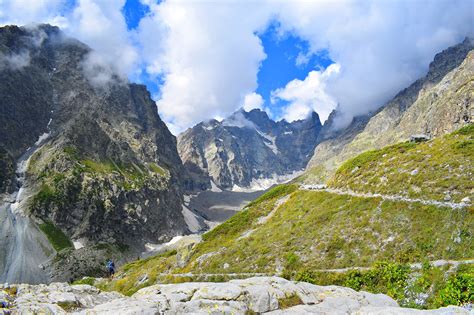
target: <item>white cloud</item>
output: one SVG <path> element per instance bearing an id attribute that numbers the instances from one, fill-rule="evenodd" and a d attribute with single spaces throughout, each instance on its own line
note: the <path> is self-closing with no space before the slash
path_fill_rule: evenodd
<path id="1" fill-rule="evenodd" d="M 128 75 L 132 76 L 138 65 L 139 56 L 136 48 L 132 43 L 132 35 L 127 30 L 126 23 L 121 11 L 126 0 L 111 1 L 107 0 L 78 0 L 75 6 L 67 12 L 65 8 L 70 4 L 69 0 L 18 0 L 4 1 L 0 0 L 0 25 L 13 24 L 24 25 L 42 23 L 49 23 L 60 27 L 69 35 L 82 41 L 92 47 L 104 60 L 113 65 L 115 71 L 124 78 Z"/>
<path id="2" fill-rule="evenodd" d="M 0 25 L 13 24 L 17 24 L 21 25 L 40 22 L 58 24 L 64 25 L 58 22 L 64 22 L 59 13 L 62 6 L 63 7 L 67 0 L 33 0 L 35 1 L 27 0 L 0 0 Z"/>
<path id="3" fill-rule="evenodd" d="M 314 70 L 308 73 L 307 77 L 303 80 L 296 79 L 289 82 L 285 87 L 272 91 L 271 96 L 273 104 L 279 99 L 290 103 L 284 108 L 282 117 L 288 121 L 292 121 L 306 118 L 313 109 L 319 114 L 321 121 L 325 121 L 331 112 L 337 105 L 335 100 L 326 93 L 327 82 L 335 80 L 340 71 L 340 65 L 336 64 L 332 64 L 325 71 L 318 71 Z"/>
<path id="4" fill-rule="evenodd" d="M 474 18 L 473 2 L 460 0 L 416 1 L 376 1 L 349 0 L 345 1 L 328 1 L 284 3 L 279 14 L 282 28 L 299 36 L 308 41 L 313 52 L 323 49 L 327 49 L 331 58 L 341 66 L 341 72 L 337 78 L 327 83 L 326 93 L 334 97 L 349 120 L 352 116 L 366 113 L 379 107 L 395 94 L 421 76 L 427 71 L 429 63 L 436 53 L 449 46 L 458 43 L 468 34 L 473 34 L 472 22 Z"/>
<path id="5" fill-rule="evenodd" d="M 138 66 L 138 54 L 137 49 L 132 43 L 132 35 L 128 33 L 126 23 L 121 11 L 126 0 L 113 1 L 105 0 L 79 0 L 77 5 L 68 17 L 69 24 L 66 29 L 66 32 L 91 46 L 94 50 L 100 54 L 103 59 L 113 65 L 118 74 L 126 77 L 127 74 L 132 75 Z"/>
<path id="6" fill-rule="evenodd" d="M 49 22 L 64 28 L 68 34 L 81 40 L 96 50 L 121 73 L 126 73 L 133 79 L 137 77 L 136 69 L 142 67 L 151 75 L 161 76 L 164 81 L 158 102 L 159 112 L 168 123 L 172 123 L 175 132 L 212 117 L 225 117 L 241 106 L 246 96 L 257 88 L 257 74 L 265 53 L 257 34 L 265 29 L 270 22 L 275 20 L 281 22 L 280 33 L 290 32 L 309 43 L 311 54 L 326 49 L 330 58 L 341 66 L 340 74 L 324 81 L 321 72 L 311 71 L 305 80 L 295 80 L 278 90 L 278 97 L 288 100 L 291 105 L 286 108 L 285 117 L 292 119 L 311 109 L 316 109 L 322 118 L 329 107 L 316 106 L 310 100 L 333 98 L 348 118 L 377 108 L 399 91 L 426 72 L 429 63 L 437 52 L 462 40 L 465 35 L 473 35 L 473 2 L 469 0 L 414 1 L 410 0 L 392 1 L 365 0 L 275 1 L 202 1 L 166 0 L 158 4 L 151 0 L 141 0 L 150 7 L 151 13 L 141 20 L 137 31 L 128 31 L 121 10 L 126 0 L 79 0 L 71 10 L 64 12 L 69 0 L 0 0 L 0 24 L 16 23 Z M 297 57 L 298 66 L 308 62 L 309 54 Z M 308 91 L 312 86 L 319 91 Z"/>
<path id="7" fill-rule="evenodd" d="M 240 110 L 231 115 L 231 116 L 223 120 L 222 121 L 223 126 L 246 128 L 254 129 L 256 128 L 253 122 L 252 122 L 245 117 L 243 112 Z"/>
<path id="8" fill-rule="evenodd" d="M 166 121 L 174 121 L 176 125 L 182 129 L 200 121 L 219 116 L 226 116 L 240 107 L 245 96 L 257 88 L 257 75 L 260 63 L 265 57 L 261 43 L 255 31 L 264 29 L 269 19 L 270 12 L 265 6 L 255 5 L 255 3 L 219 2 L 198 2 L 166 1 L 151 7 L 152 13 L 141 21 L 138 31 L 149 73 L 163 75 L 165 82 L 161 89 L 161 98 L 157 103 L 159 111 Z M 155 34 L 156 42 L 150 38 L 151 34 Z"/>
<path id="9" fill-rule="evenodd" d="M 253 109 L 262 109 L 262 107 L 264 103 L 264 101 L 261 95 L 257 93 L 253 92 L 252 93 L 245 95 L 244 100 L 243 109 L 248 112 L 252 110 Z"/>
<path id="10" fill-rule="evenodd" d="M 84 59 L 81 64 L 83 72 L 90 84 L 97 88 L 106 88 L 108 84 L 112 82 L 114 75 L 115 71 L 111 68 L 111 64 L 105 61 L 102 55 L 97 53 L 93 51 L 88 54 Z"/>

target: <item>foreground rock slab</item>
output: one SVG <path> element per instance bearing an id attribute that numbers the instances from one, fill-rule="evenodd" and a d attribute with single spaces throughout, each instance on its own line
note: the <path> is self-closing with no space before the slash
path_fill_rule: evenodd
<path id="1" fill-rule="evenodd" d="M 159 284 L 141 289 L 132 296 L 127 297 L 115 292 L 103 292 L 94 287 L 86 285 L 70 285 L 63 283 L 55 283 L 48 285 L 14 285 L 7 287 L 0 285 L 0 299 L 7 302 L 9 307 L 0 309 L 0 314 L 152 314 L 252 314 L 257 313 L 280 314 L 469 314 L 469 311 L 458 307 L 451 307 L 427 311 L 402 308 L 391 298 L 383 294 L 374 294 L 362 291 L 358 292 L 349 288 L 334 286 L 318 286 L 303 282 L 296 282 L 276 277 L 256 277 L 240 280 L 233 280 L 223 283 L 202 282 L 175 284 Z"/>

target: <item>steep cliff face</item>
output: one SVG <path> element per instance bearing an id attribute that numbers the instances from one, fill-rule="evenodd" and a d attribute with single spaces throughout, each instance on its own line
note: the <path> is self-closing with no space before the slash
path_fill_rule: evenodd
<path id="1" fill-rule="evenodd" d="M 203 122 L 187 130 L 178 137 L 178 150 L 188 174 L 186 186 L 190 190 L 203 190 L 211 188 L 211 180 L 222 189 L 258 188 L 276 181 L 278 177 L 284 176 L 303 169 L 306 165 L 314 148 L 321 126 L 319 116 L 315 113 L 306 119 L 289 123 L 283 120 L 278 122 L 272 121 L 264 111 L 256 109 L 249 112 L 240 110 L 221 122 L 214 120 Z"/>
<path id="2" fill-rule="evenodd" d="M 39 139 L 44 139 L 27 162 L 25 188 L 28 192 L 22 211 L 28 213 L 38 222 L 52 224 L 68 237 L 85 245 L 104 243 L 117 245 L 122 248 L 129 246 L 142 246 L 146 242 L 157 242 L 188 231 L 182 215 L 181 169 L 182 165 L 176 149 L 176 140 L 158 116 L 156 106 L 144 86 L 129 84 L 126 79 L 119 76 L 106 64 L 102 63 L 87 46 L 62 34 L 58 28 L 42 25 L 31 29 L 13 26 L 0 28 L 0 112 L 0 165 L 1 169 L 0 186 L 3 192 L 15 190 L 15 184 L 13 163 Z"/>
<path id="3" fill-rule="evenodd" d="M 354 118 L 352 122 L 347 128 L 340 130 L 334 130 L 333 123 L 338 111 L 333 112 L 323 128 L 320 140 L 308 165 L 308 175 L 306 179 L 311 182 L 324 181 L 343 161 L 369 149 L 377 149 L 400 141 L 407 140 L 412 134 L 425 134 L 434 137 L 451 132 L 473 121 L 474 112 L 471 105 L 473 97 L 474 84 L 472 80 L 474 73 L 474 43 L 472 39 L 466 38 L 463 42 L 447 49 L 436 55 L 429 67 L 428 74 L 400 92 L 390 101 L 377 111 L 363 116 Z"/>

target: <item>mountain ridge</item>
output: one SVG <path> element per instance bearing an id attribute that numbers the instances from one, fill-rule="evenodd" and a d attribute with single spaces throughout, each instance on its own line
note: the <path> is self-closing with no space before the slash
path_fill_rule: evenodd
<path id="1" fill-rule="evenodd" d="M 270 119 L 265 111 L 255 109 L 248 112 L 239 110 L 221 122 L 214 119 L 207 122 L 202 122 L 184 132 L 178 136 L 178 150 L 189 175 L 187 190 L 204 190 L 212 188 L 211 181 L 222 189 L 236 189 L 249 188 L 261 181 L 268 180 L 276 183 L 278 177 L 287 176 L 304 168 L 314 147 L 321 125 L 318 114 L 313 112 L 308 118 L 290 123 L 284 120 L 276 122 Z"/>
<path id="2" fill-rule="evenodd" d="M 336 110 L 331 113 L 323 128 L 313 155 L 307 166 L 308 173 L 314 173 L 306 177 L 308 181 L 324 182 L 336 168 L 344 161 L 368 149 L 375 149 L 407 139 L 413 134 L 426 134 L 436 136 L 450 132 L 472 121 L 474 114 L 470 108 L 471 98 L 468 87 L 458 92 L 460 86 L 472 84 L 469 79 L 473 72 L 473 56 L 474 41 L 467 37 L 463 42 L 448 48 L 435 55 L 426 75 L 398 93 L 395 97 L 376 111 L 360 116 L 354 117 L 349 126 L 338 130 L 334 130 L 334 121 L 340 113 Z M 416 121 L 418 115 L 428 122 Z M 450 80 L 457 79 L 456 87 Z M 446 89 L 455 90 L 452 93 Z M 453 100 L 459 103 L 453 105 Z M 449 104 L 449 108 L 442 105 Z"/>

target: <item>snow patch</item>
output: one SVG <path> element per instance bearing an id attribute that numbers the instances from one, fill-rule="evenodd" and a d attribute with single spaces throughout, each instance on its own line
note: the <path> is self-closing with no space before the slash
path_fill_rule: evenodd
<path id="1" fill-rule="evenodd" d="M 36 146 L 38 146 L 42 144 L 50 135 L 50 133 L 48 132 L 43 134 L 39 137 L 39 138 L 35 143 Z M 49 122 L 48 125 L 49 127 Z"/>
<path id="2" fill-rule="evenodd" d="M 248 187 L 242 187 L 234 184 L 231 191 L 240 192 L 252 192 L 257 191 L 264 190 L 268 189 L 274 185 L 285 183 L 289 181 L 302 174 L 303 170 L 299 171 L 295 171 L 291 173 L 283 175 L 279 175 L 273 174 L 273 177 L 253 179 Z"/>
<path id="3" fill-rule="evenodd" d="M 266 134 L 263 133 L 256 128 L 256 132 L 262 137 L 268 141 L 269 142 L 264 141 L 264 144 L 272 150 L 274 154 L 278 154 L 279 153 L 278 149 L 276 145 L 276 138 L 277 137 Z"/>
<path id="4" fill-rule="evenodd" d="M 86 247 L 78 240 L 74 241 L 73 240 L 73 245 L 75 250 L 77 250 Z"/>
<path id="5" fill-rule="evenodd" d="M 159 244 L 145 243 L 146 252 L 150 253 L 160 253 L 179 248 L 183 245 L 194 243 L 198 243 L 202 240 L 201 235 L 197 234 L 192 234 L 188 235 L 183 235 L 185 236 L 179 235 L 174 237 L 168 242 Z"/>

